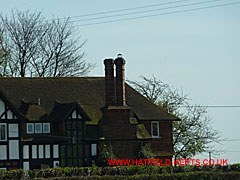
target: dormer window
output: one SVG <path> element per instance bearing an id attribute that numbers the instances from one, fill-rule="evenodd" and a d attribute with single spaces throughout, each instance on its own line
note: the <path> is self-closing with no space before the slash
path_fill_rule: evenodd
<path id="1" fill-rule="evenodd" d="M 159 136 L 159 123 L 157 122 L 152 122 L 151 125 L 152 137 L 154 138 L 158 138 Z"/>
<path id="2" fill-rule="evenodd" d="M 27 134 L 33 134 L 34 132 L 34 124 L 32 123 L 27 123 Z"/>
<path id="3" fill-rule="evenodd" d="M 43 133 L 50 133 L 50 123 L 43 123 Z"/>
<path id="4" fill-rule="evenodd" d="M 27 123 L 26 126 L 26 130 L 27 134 L 40 134 L 42 133 L 47 134 L 51 133 L 50 123 Z"/>
<path id="5" fill-rule="evenodd" d="M 42 133 L 42 123 L 35 123 L 35 133 Z"/>

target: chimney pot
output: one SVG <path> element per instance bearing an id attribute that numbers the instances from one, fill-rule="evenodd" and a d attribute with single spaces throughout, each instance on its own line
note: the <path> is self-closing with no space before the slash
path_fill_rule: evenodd
<path id="1" fill-rule="evenodd" d="M 122 54 L 120 52 L 117 56 L 117 58 L 122 58 Z"/>

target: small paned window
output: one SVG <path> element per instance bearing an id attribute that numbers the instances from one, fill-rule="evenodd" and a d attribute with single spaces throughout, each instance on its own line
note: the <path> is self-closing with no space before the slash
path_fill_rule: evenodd
<path id="1" fill-rule="evenodd" d="M 36 159 L 37 157 L 37 145 L 32 145 L 32 159 Z"/>
<path id="2" fill-rule="evenodd" d="M 35 133 L 42 133 L 42 123 L 35 123 Z"/>
<path id="3" fill-rule="evenodd" d="M 43 145 L 39 145 L 38 148 L 38 157 L 41 159 L 45 157 L 43 155 L 44 151 L 43 153 L 44 146 Z"/>
<path id="4" fill-rule="evenodd" d="M 34 132 L 34 124 L 32 123 L 27 123 L 27 134 L 33 134 Z"/>
<path id="5" fill-rule="evenodd" d="M 159 123 L 157 122 L 152 122 L 152 126 L 151 124 L 152 130 L 152 137 L 156 137 L 154 138 L 159 137 Z"/>
<path id="6" fill-rule="evenodd" d="M 53 145 L 53 158 L 59 158 L 59 145 L 55 144 L 57 145 Z"/>
<path id="7" fill-rule="evenodd" d="M 50 123 L 43 123 L 43 133 L 50 133 Z"/>

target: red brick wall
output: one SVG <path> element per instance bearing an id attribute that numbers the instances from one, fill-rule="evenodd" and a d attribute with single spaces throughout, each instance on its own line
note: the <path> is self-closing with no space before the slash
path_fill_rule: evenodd
<path id="1" fill-rule="evenodd" d="M 125 108 L 124 106 L 122 110 L 119 106 L 118 108 L 109 110 L 110 109 L 105 110 L 103 119 L 99 122 L 101 136 L 110 141 L 113 147 L 114 154 L 119 158 L 128 158 L 133 157 L 134 153 L 134 147 L 133 143 L 136 139 L 136 130 L 135 126 L 130 124 L 129 121 L 129 109 L 124 109 Z"/>
<path id="2" fill-rule="evenodd" d="M 159 122 L 159 132 L 160 138 L 153 138 L 151 141 L 151 145 L 153 153 L 157 153 L 161 152 L 168 153 L 172 153 L 173 151 L 173 147 L 172 142 L 173 144 L 172 131 L 172 122 Z M 144 124 L 150 135 L 151 135 L 151 122 L 145 122 L 142 124 Z"/>

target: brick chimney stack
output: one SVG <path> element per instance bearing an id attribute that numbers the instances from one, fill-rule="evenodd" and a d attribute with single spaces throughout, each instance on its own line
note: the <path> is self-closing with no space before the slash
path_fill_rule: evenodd
<path id="1" fill-rule="evenodd" d="M 120 106 L 124 106 L 126 105 L 125 90 L 125 59 L 123 59 L 121 54 L 118 54 L 118 56 L 115 60 L 114 63 L 116 66 L 116 105 Z"/>
<path id="2" fill-rule="evenodd" d="M 115 105 L 115 94 L 114 77 L 114 60 L 112 59 L 106 59 L 104 60 L 105 68 L 105 92 L 106 102 L 106 106 L 111 106 Z"/>

